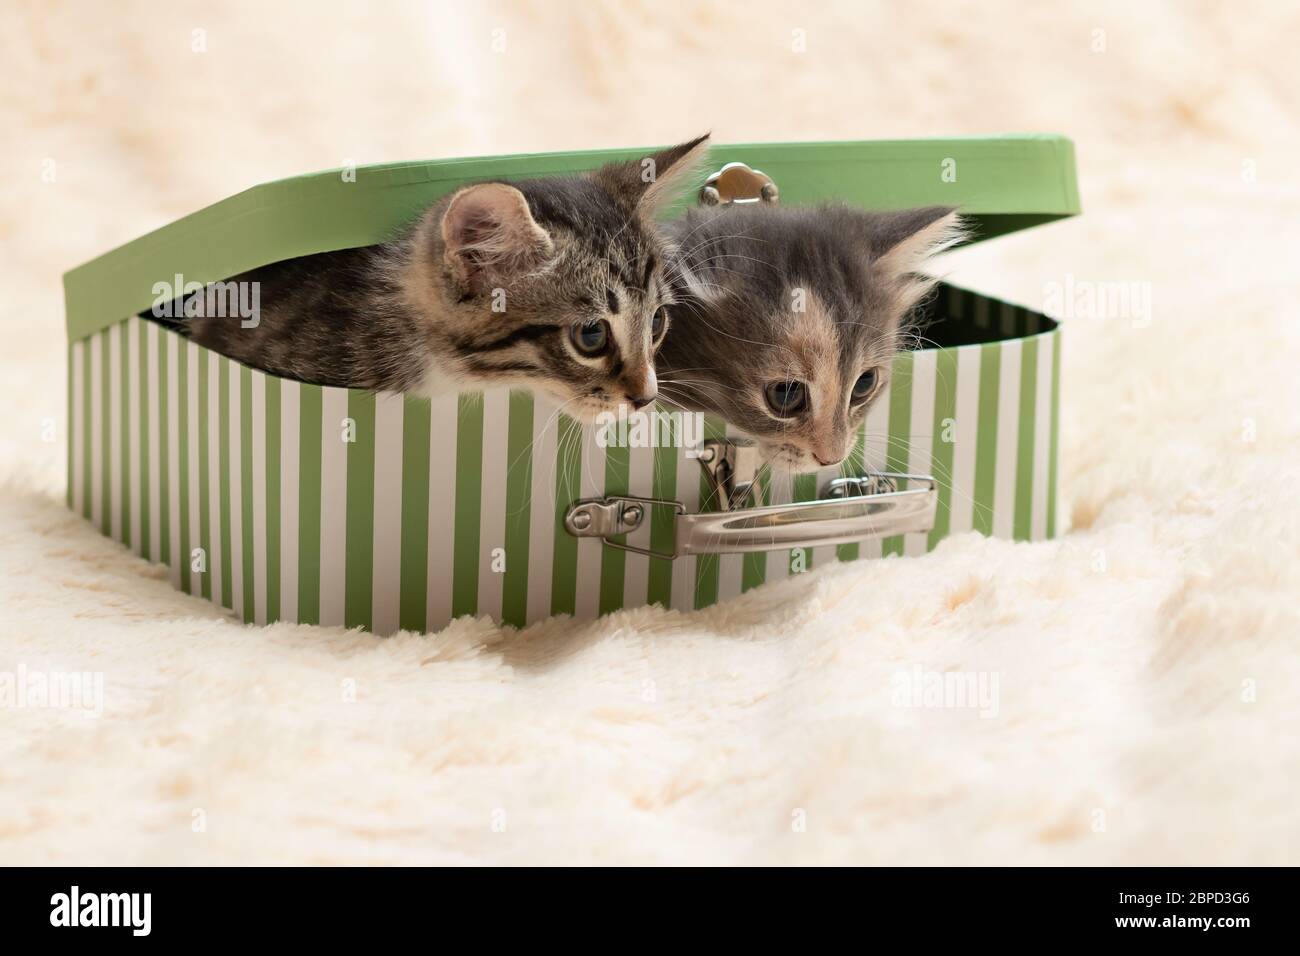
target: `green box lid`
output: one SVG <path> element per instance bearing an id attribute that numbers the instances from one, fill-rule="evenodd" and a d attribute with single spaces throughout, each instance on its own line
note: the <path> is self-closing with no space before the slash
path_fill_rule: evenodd
<path id="1" fill-rule="evenodd" d="M 435 200 L 467 183 L 491 179 L 518 179 L 589 170 L 610 161 L 641 158 L 650 150 L 629 149 L 454 159 L 382 164 L 308 174 L 253 187 L 155 230 L 64 274 L 68 339 L 76 341 L 150 307 L 155 299 L 154 284 L 182 275 L 186 283 L 217 281 L 269 263 L 310 254 L 373 244 L 390 238 Z M 783 205 L 839 200 L 875 210 L 938 204 L 959 206 L 975 224 L 974 242 L 1080 213 L 1073 145 L 1066 137 L 1041 133 L 985 137 L 882 141 L 714 145 L 710 169 L 738 160 L 763 171 L 777 183 Z"/>

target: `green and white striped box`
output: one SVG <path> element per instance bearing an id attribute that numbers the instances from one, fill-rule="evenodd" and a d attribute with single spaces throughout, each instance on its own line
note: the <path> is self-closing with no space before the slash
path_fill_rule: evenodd
<path id="1" fill-rule="evenodd" d="M 380 241 L 439 196 L 473 180 L 588 169 L 638 150 L 403 164 L 320 174 L 257 187 L 135 241 L 66 275 L 69 334 L 69 506 L 139 555 L 170 567 L 173 584 L 259 624 L 279 620 L 361 627 L 380 633 L 440 629 L 456 616 L 483 614 L 519 626 L 559 613 L 585 618 L 647 603 L 692 610 L 833 560 L 923 554 L 947 535 L 971 530 L 1024 541 L 1055 533 L 1060 334 L 1053 320 L 973 292 L 943 286 L 933 303 L 932 347 L 898 356 L 889 388 L 872 406 L 855 452 L 843 466 L 816 474 L 758 481 L 759 515 L 793 501 L 841 511 L 845 505 L 821 500 L 831 478 L 881 471 L 933 476 L 921 531 L 843 540 L 732 553 L 705 553 L 684 544 L 687 516 L 719 507 L 694 448 L 602 447 L 595 428 L 579 426 L 543 397 L 524 392 L 467 393 L 430 399 L 297 383 L 242 366 L 137 315 L 150 307 L 159 280 L 215 281 L 279 259 Z M 746 161 L 777 179 L 784 204 L 838 198 L 877 209 L 943 202 L 962 206 L 985 238 L 1078 212 L 1072 148 L 1059 137 L 1027 136 L 960 140 L 718 147 L 717 162 Z M 571 534 L 564 519 L 577 502 L 627 497 L 653 499 L 639 527 L 608 540 Z M 729 438 L 722 422 L 706 420 L 706 438 Z M 855 529 L 871 523 L 863 503 Z M 622 544 L 675 558 L 622 550 Z"/>

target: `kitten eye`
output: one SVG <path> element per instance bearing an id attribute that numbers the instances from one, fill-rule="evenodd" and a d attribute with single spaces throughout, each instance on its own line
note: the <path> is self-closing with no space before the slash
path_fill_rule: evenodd
<path id="1" fill-rule="evenodd" d="M 651 329 L 652 339 L 657 341 L 662 334 L 666 326 L 667 318 L 666 308 L 662 307 L 657 309 L 652 318 Z"/>
<path id="2" fill-rule="evenodd" d="M 807 403 L 806 387 L 803 382 L 793 381 L 783 381 L 769 384 L 765 389 L 765 396 L 773 412 L 778 416 L 787 417 L 793 416 L 803 409 Z"/>
<path id="3" fill-rule="evenodd" d="M 573 326 L 570 331 L 570 338 L 575 348 L 584 355 L 598 355 L 606 349 L 609 339 L 610 326 L 608 322 L 602 320 L 592 322 L 579 326 Z"/>
<path id="4" fill-rule="evenodd" d="M 851 402 L 856 403 L 864 401 L 874 392 L 878 378 L 877 369 L 869 369 L 860 375 L 853 385 L 851 392 Z"/>

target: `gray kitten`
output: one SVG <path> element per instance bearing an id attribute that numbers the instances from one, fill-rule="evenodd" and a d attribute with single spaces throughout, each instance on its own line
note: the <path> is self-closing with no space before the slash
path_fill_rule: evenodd
<path id="1" fill-rule="evenodd" d="M 652 218 L 705 157 L 707 135 L 635 161 L 607 165 L 589 174 L 470 185 L 433 205 L 402 235 L 380 245 L 307 256 L 266 266 L 231 280 L 259 283 L 260 311 L 255 325 L 217 316 L 201 295 L 185 304 L 189 333 L 198 343 L 252 366 L 315 384 L 424 393 L 501 386 L 541 389 L 560 398 L 573 416 L 586 419 L 627 402 L 639 408 L 657 397 L 654 355 L 665 334 L 672 292 L 666 277 L 667 251 Z"/>
<path id="2" fill-rule="evenodd" d="M 689 410 L 715 413 L 757 440 L 771 466 L 788 472 L 805 472 L 840 463 L 850 452 L 869 405 L 884 385 L 904 331 L 904 319 L 935 283 L 917 272 L 927 257 L 961 239 L 961 225 L 954 208 L 932 207 L 894 212 L 863 212 L 839 204 L 810 208 L 729 206 L 693 211 L 666 228 L 676 248 L 674 273 L 678 302 L 670 306 L 673 328 L 658 356 L 661 391 L 666 398 Z"/>

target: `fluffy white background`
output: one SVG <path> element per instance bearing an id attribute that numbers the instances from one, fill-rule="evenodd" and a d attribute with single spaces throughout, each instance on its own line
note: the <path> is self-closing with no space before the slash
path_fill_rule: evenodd
<path id="1" fill-rule="evenodd" d="M 0 669 L 102 670 L 107 704 L 102 719 L 42 709 L 0 709 L 0 861 L 152 863 L 676 862 L 1295 863 L 1298 857 L 1300 550 L 1300 318 L 1294 303 L 1300 248 L 1300 93 L 1292 63 L 1300 16 L 1276 3 L 961 4 L 742 4 L 518 2 L 499 5 L 6 3 L 1 21 L 0 320 Z M 579 627 L 561 619 L 518 633 L 463 619 L 442 633 L 382 639 L 311 627 L 244 628 L 195 599 L 64 511 L 65 346 L 60 276 L 64 269 L 253 183 L 343 163 L 670 142 L 711 127 L 719 141 L 860 138 L 1048 130 L 1075 138 L 1086 215 L 951 256 L 953 280 L 1034 305 L 1063 278 L 1151 283 L 1154 321 L 1072 320 L 1066 326 L 1062 414 L 1062 538 L 1032 547 L 962 535 L 927 557 L 828 568 L 693 616 L 643 609 Z M 890 675 L 913 666 L 1000 674 L 1000 715 L 892 707 Z M 207 30 L 207 53 L 191 53 L 192 29 Z M 792 30 L 806 30 L 807 53 L 791 52 Z M 358 702 L 342 702 L 342 681 L 356 681 Z M 493 29 L 505 29 L 506 52 L 492 52 Z M 57 161 L 56 182 L 41 181 L 45 159 Z"/>

